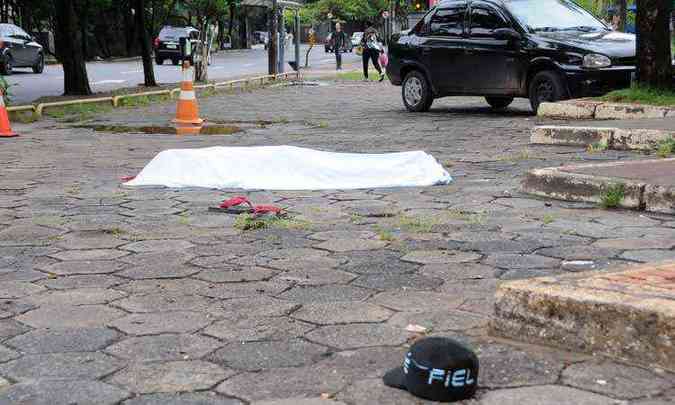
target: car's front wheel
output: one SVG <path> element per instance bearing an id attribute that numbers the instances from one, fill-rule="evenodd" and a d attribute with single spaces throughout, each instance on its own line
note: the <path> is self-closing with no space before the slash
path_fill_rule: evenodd
<path id="1" fill-rule="evenodd" d="M 45 63 L 43 54 L 38 55 L 38 59 L 35 64 L 32 68 L 35 74 L 39 74 L 43 73 Z"/>
<path id="2" fill-rule="evenodd" d="M 529 88 L 529 97 L 532 109 L 536 114 L 541 103 L 546 102 L 555 102 L 568 98 L 567 91 L 562 77 L 556 71 L 541 71 L 532 78 Z"/>
<path id="3" fill-rule="evenodd" d="M 0 64 L 0 73 L 4 75 L 11 75 L 13 72 L 13 59 L 11 55 L 7 55 L 5 59 L 4 63 Z"/>
<path id="4" fill-rule="evenodd" d="M 485 98 L 487 102 L 493 109 L 498 110 L 502 110 L 509 106 L 515 98 L 511 97 L 499 97 L 487 96 L 489 97 L 485 97 Z"/>
<path id="5" fill-rule="evenodd" d="M 420 72 L 415 70 L 408 73 L 405 77 L 402 84 L 402 96 L 404 104 L 409 112 L 425 112 L 429 110 L 433 102 L 433 94 L 431 88 L 425 76 Z"/>

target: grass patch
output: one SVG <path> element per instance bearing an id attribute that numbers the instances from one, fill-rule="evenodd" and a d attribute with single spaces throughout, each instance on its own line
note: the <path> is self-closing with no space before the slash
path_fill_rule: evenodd
<path id="1" fill-rule="evenodd" d="M 311 230 L 311 223 L 307 221 L 290 218 L 286 218 L 274 216 L 266 216 L 256 217 L 250 214 L 243 214 L 238 216 L 234 224 L 234 228 L 243 231 L 267 229 L 305 230 Z"/>
<path id="2" fill-rule="evenodd" d="M 675 106 L 675 90 L 670 90 L 652 89 L 635 86 L 630 88 L 613 91 L 600 98 L 603 101 L 629 103 L 646 104 L 660 106 Z"/>
<path id="3" fill-rule="evenodd" d="M 589 153 L 596 153 L 600 152 L 605 151 L 608 149 L 608 143 L 605 141 L 601 141 L 592 144 L 588 146 L 587 151 Z"/>
<path id="4" fill-rule="evenodd" d="M 534 159 L 541 159 L 533 154 L 529 149 L 525 149 L 515 153 L 498 157 L 496 161 L 502 161 L 511 162 L 524 161 Z"/>
<path id="5" fill-rule="evenodd" d="M 550 214 L 547 214 L 542 218 L 542 222 L 546 225 L 553 223 L 555 221 L 555 217 L 554 216 Z"/>
<path id="6" fill-rule="evenodd" d="M 17 122 L 23 124 L 28 124 L 33 123 L 39 120 L 39 117 L 32 111 L 19 111 L 10 113 L 10 121 Z"/>
<path id="7" fill-rule="evenodd" d="M 123 229 L 118 227 L 114 227 L 112 228 L 108 229 L 104 229 L 103 228 L 102 233 L 109 235 L 110 235 L 116 238 L 119 238 L 127 232 Z"/>
<path id="8" fill-rule="evenodd" d="M 143 96 L 123 98 L 119 100 L 119 107 L 138 107 L 147 106 L 156 103 L 160 103 L 170 101 L 171 97 L 168 95 L 151 95 L 147 96 Z"/>
<path id="9" fill-rule="evenodd" d="M 354 71 L 350 72 L 342 72 L 336 74 L 335 79 L 339 81 L 361 81 L 365 79 L 362 71 Z M 379 74 L 373 70 L 369 70 L 369 80 L 379 80 Z"/>
<path id="10" fill-rule="evenodd" d="M 387 229 L 382 228 L 380 227 L 376 227 L 376 231 L 379 239 L 383 241 L 391 242 L 396 240 L 396 238 L 393 232 Z"/>
<path id="11" fill-rule="evenodd" d="M 45 115 L 55 119 L 67 122 L 73 122 L 84 121 L 94 117 L 95 115 L 109 112 L 113 109 L 112 105 L 104 104 L 93 103 L 89 104 L 81 104 L 65 106 L 61 108 L 57 107 L 50 108 L 45 111 Z"/>
<path id="12" fill-rule="evenodd" d="M 621 203 L 625 197 L 625 186 L 622 184 L 616 184 L 608 187 L 606 191 L 601 195 L 601 199 L 600 203 L 601 207 L 608 209 L 611 208 L 617 208 Z"/>
<path id="13" fill-rule="evenodd" d="M 413 217 L 413 216 L 402 215 L 399 219 L 399 224 L 400 229 L 408 232 L 419 233 L 431 233 L 434 226 L 438 224 L 438 222 L 435 218 L 418 216 Z"/>
<path id="14" fill-rule="evenodd" d="M 666 139 L 659 142 L 657 151 L 657 155 L 662 158 L 666 158 L 672 155 L 675 151 L 675 139 L 671 137 Z"/>

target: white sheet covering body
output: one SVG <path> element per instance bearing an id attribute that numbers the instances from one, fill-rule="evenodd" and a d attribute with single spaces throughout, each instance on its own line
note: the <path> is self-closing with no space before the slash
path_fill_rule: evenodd
<path id="1" fill-rule="evenodd" d="M 451 176 L 432 156 L 422 151 L 418 151 L 384 154 L 357 154 L 328 152 L 290 146 L 263 146 L 259 147 L 216 147 L 197 149 L 178 149 L 162 151 L 132 181 L 126 182 L 126 186 L 163 186 L 175 188 L 188 187 L 197 187 L 221 189 L 312 190 L 337 189 L 359 189 L 438 185 L 452 182 Z"/>

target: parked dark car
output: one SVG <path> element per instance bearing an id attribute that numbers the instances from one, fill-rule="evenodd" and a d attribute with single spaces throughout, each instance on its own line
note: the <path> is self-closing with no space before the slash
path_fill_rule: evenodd
<path id="1" fill-rule="evenodd" d="M 32 37 L 19 27 L 12 24 L 0 24 L 0 73 L 4 75 L 8 75 L 12 74 L 14 68 L 23 67 L 32 68 L 33 72 L 38 74 L 43 72 L 45 63 L 43 47 Z"/>
<path id="2" fill-rule="evenodd" d="M 435 98 L 459 95 L 484 96 L 489 104 L 496 109 L 506 108 L 516 97 L 528 97 L 535 113 L 541 102 L 556 101 L 573 97 L 596 95 L 615 89 L 629 86 L 636 64 L 636 44 L 635 35 L 615 32 L 578 5 L 567 0 L 444 0 L 433 9 L 411 30 L 394 36 L 389 48 L 388 76 L 393 84 L 402 86 L 403 102 L 408 110 L 416 112 L 429 110 Z"/>
<path id="3" fill-rule="evenodd" d="M 158 65 L 162 65 L 165 60 L 171 60 L 174 65 L 178 65 L 182 59 L 180 40 L 183 38 L 189 39 L 194 50 L 201 43 L 199 39 L 200 32 L 196 28 L 190 27 L 184 27 L 164 26 L 160 32 L 154 43 L 155 53 L 155 60 Z"/>

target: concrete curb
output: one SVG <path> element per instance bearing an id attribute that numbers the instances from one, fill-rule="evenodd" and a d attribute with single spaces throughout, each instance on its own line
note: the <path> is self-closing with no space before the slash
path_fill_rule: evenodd
<path id="1" fill-rule="evenodd" d="M 655 287 L 659 283 L 667 283 L 667 278 L 672 274 L 675 263 L 658 265 L 646 265 L 616 273 L 585 273 L 515 281 L 500 284 L 496 290 L 495 315 L 490 322 L 490 334 L 532 343 L 559 347 L 564 349 L 604 355 L 648 366 L 657 366 L 671 370 L 675 370 L 675 348 L 670 340 L 675 334 L 675 302 L 671 299 L 658 297 L 672 295 L 667 286 Z"/>
<path id="2" fill-rule="evenodd" d="M 535 144 L 578 146 L 586 147 L 598 143 L 605 143 L 608 149 L 623 150 L 637 150 L 648 151 L 658 149 L 660 143 L 670 138 L 675 138 L 675 130 L 639 129 L 627 129 L 595 127 L 551 126 L 539 126 L 532 129 L 530 143 Z"/>
<path id="3" fill-rule="evenodd" d="M 675 117 L 675 107 L 652 106 L 648 105 L 608 103 L 587 99 L 579 99 L 553 103 L 542 103 L 539 108 L 538 112 L 538 116 L 544 118 L 577 120 L 582 119 L 610 120 L 615 119 L 637 119 L 656 118 Z"/>
<path id="4" fill-rule="evenodd" d="M 169 95 L 170 99 L 175 99 L 180 92 L 180 88 L 175 88 L 170 90 L 163 90 L 135 93 L 109 97 L 87 98 L 57 102 L 42 103 L 34 105 L 11 106 L 7 107 L 8 112 L 16 112 L 31 111 L 39 118 L 43 117 L 43 113 L 46 109 L 78 105 L 104 103 L 108 103 L 114 107 L 118 107 L 121 100 L 132 98 L 144 97 L 160 95 Z M 217 83 L 213 83 L 193 86 L 198 90 L 213 89 L 215 92 L 219 87 L 223 87 L 227 86 L 233 89 L 239 85 L 244 88 L 250 87 L 254 84 L 260 83 L 262 85 L 279 80 L 288 80 L 293 77 L 299 81 L 302 77 L 302 72 L 289 72 L 284 74 L 259 76 Z"/>
<path id="5" fill-rule="evenodd" d="M 573 170 L 603 167 L 606 168 L 624 164 L 624 162 L 612 162 L 614 163 L 597 164 L 537 169 L 528 172 L 520 184 L 523 192 L 538 196 L 567 201 L 586 202 L 600 204 L 607 192 L 618 186 L 623 186 L 624 197 L 619 203 L 619 207 L 623 208 L 675 215 L 675 188 L 622 178 L 599 176 L 577 173 Z M 671 161 L 675 162 L 675 159 L 662 159 L 647 161 L 638 161 L 641 163 L 658 162 L 662 163 Z"/>

